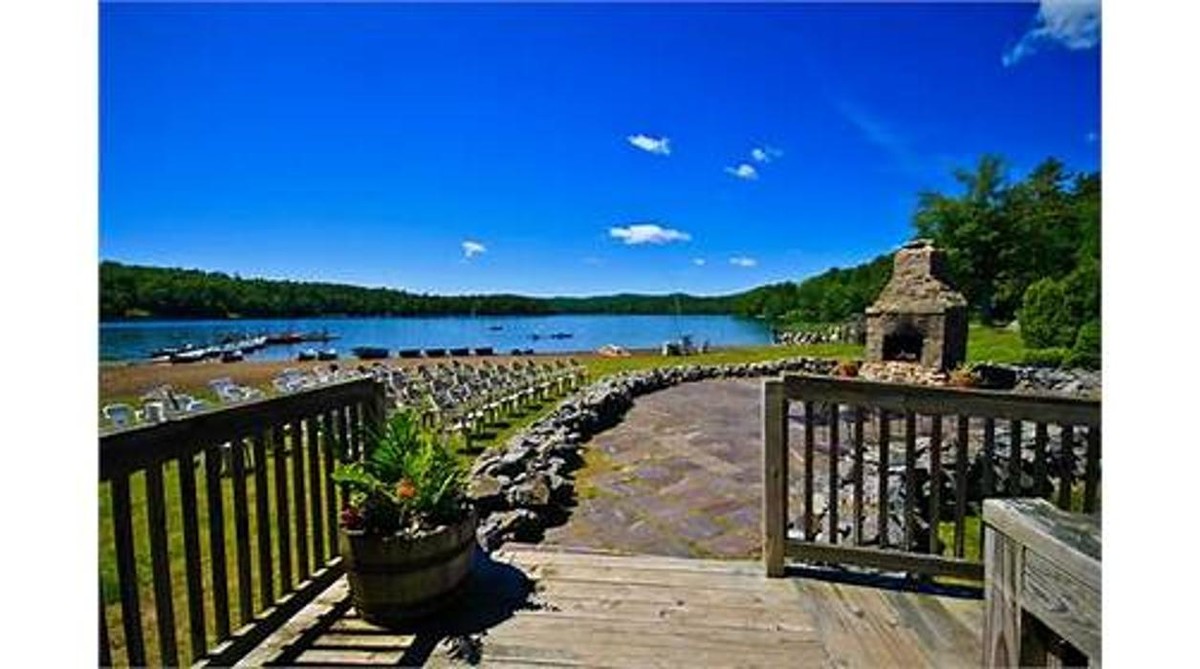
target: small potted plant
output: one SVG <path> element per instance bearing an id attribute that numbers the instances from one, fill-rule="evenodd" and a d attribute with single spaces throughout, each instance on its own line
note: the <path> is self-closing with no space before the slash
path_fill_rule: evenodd
<path id="1" fill-rule="evenodd" d="M 463 469 L 443 438 L 423 431 L 415 414 L 401 411 L 388 418 L 379 434 L 370 436 L 361 461 L 337 465 L 332 478 L 348 490 L 348 500 L 341 513 L 339 543 L 355 607 L 364 618 L 377 624 L 393 625 L 429 614 L 448 603 L 470 573 L 475 544 L 476 513 L 466 497 Z"/>

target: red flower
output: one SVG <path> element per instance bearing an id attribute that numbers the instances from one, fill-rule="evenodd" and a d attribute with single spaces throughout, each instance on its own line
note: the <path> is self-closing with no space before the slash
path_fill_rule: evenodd
<path id="1" fill-rule="evenodd" d="M 416 487 L 409 479 L 403 479 L 395 486 L 395 492 L 398 498 L 402 500 L 412 499 L 416 495 L 417 491 Z"/>

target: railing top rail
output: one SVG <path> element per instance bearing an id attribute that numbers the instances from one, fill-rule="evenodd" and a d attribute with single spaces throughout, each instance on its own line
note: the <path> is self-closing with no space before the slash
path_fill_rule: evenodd
<path id="1" fill-rule="evenodd" d="M 806 374 L 784 374 L 783 380 L 788 400 L 823 401 L 865 406 L 875 406 L 899 412 L 911 411 L 924 414 L 953 414 L 1061 424 L 1100 426 L 1101 400 L 1042 395 L 1020 394 L 998 391 L 888 383 Z"/>
<path id="2" fill-rule="evenodd" d="M 382 391 L 382 385 L 370 378 L 361 378 L 337 383 L 284 395 L 217 407 L 160 423 L 134 426 L 101 432 L 99 439 L 101 481 L 197 451 L 209 445 L 243 437 L 269 426 L 282 423 L 343 405 L 377 399 Z"/>

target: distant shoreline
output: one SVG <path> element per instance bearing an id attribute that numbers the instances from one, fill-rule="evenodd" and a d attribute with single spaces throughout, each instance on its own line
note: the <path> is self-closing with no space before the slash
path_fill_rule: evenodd
<path id="1" fill-rule="evenodd" d="M 559 312 L 532 314 L 510 313 L 446 313 L 424 314 L 382 315 L 358 315 L 350 314 L 328 315 L 260 316 L 235 316 L 218 317 L 214 316 L 194 317 L 148 316 L 143 317 L 99 318 L 99 324 L 162 322 L 178 322 L 182 323 L 210 321 L 234 322 L 249 321 L 331 320 L 368 319 L 412 319 L 497 318 L 546 318 L 566 316 L 610 316 L 617 317 L 640 316 L 721 316 L 751 320 L 755 318 L 730 312 L 723 313 L 707 312 L 649 312 L 627 313 L 598 311 L 594 312 L 577 312 L 566 311 Z"/>

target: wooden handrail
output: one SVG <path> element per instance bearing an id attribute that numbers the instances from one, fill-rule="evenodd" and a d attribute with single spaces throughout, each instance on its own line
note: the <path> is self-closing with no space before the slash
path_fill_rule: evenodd
<path id="1" fill-rule="evenodd" d="M 823 563 L 847 563 L 926 574 L 983 579 L 982 561 L 965 555 L 968 508 L 976 509 L 983 497 L 1027 495 L 1031 476 L 1035 495 L 1052 496 L 1062 509 L 1076 505 L 1082 491 L 1082 511 L 1095 512 L 1099 501 L 1101 404 L 1100 400 L 982 390 L 896 384 L 805 374 L 789 374 L 765 382 L 763 396 L 764 473 L 763 528 L 764 563 L 769 576 L 782 576 L 787 557 Z M 803 475 L 799 514 L 788 516 L 788 403 L 794 401 L 803 406 Z M 824 508 L 815 507 L 817 442 L 823 436 L 827 459 Z M 938 523 L 952 521 L 955 532 L 951 555 L 939 555 Z M 975 486 L 968 485 L 968 458 L 973 456 L 988 462 Z M 1057 457 L 1052 460 L 1046 450 L 1051 438 L 1047 425 L 1059 425 Z M 1007 454 L 997 448 L 997 420 L 1009 431 Z M 877 473 L 873 488 L 864 484 L 868 453 Z M 838 510 L 840 496 L 850 496 L 852 519 Z M 877 493 L 874 513 L 864 507 L 865 494 Z M 918 450 L 927 449 L 927 469 L 918 468 Z M 1021 438 L 1025 421 L 1034 424 L 1033 437 Z M 862 528 L 867 520 L 874 521 L 876 533 L 868 537 Z M 864 424 L 873 427 L 873 444 L 865 438 Z M 926 429 L 927 445 L 917 443 L 920 430 Z M 1076 474 L 1076 458 L 1084 458 L 1081 477 Z M 953 488 L 954 495 L 942 494 L 943 484 Z M 916 529 L 922 524 L 928 536 L 919 536 Z M 794 534 L 788 537 L 789 520 L 793 520 Z M 892 495 L 903 496 L 893 509 Z M 951 457 L 954 463 L 943 466 L 943 459 Z"/>
<path id="2" fill-rule="evenodd" d="M 99 438 L 101 494 L 111 496 L 111 516 L 100 521 L 112 524 L 121 627 L 106 628 L 99 656 L 117 660 L 109 644 L 120 631 L 128 664 L 227 663 L 265 637 L 269 624 L 278 623 L 341 573 L 336 546 L 336 517 L 344 498 L 329 478 L 335 462 L 360 455 L 365 437 L 381 425 L 386 411 L 385 387 L 372 379 L 357 379 L 285 395 L 226 406 L 153 424 L 102 432 Z M 157 658 L 148 653 L 144 619 L 153 608 Z M 139 572 L 150 569 L 153 600 L 139 590 Z M 168 525 L 182 531 L 181 549 L 167 536 Z M 143 504 L 146 510 L 144 526 L 134 520 Z M 199 548 L 207 546 L 208 578 Z M 186 639 L 190 654 L 177 647 Z"/>
<path id="3" fill-rule="evenodd" d="M 1100 400 L 988 390 L 889 383 L 805 374 L 786 374 L 783 378 L 788 400 L 808 400 L 855 405 L 869 405 L 902 414 L 909 411 L 921 414 L 951 413 L 996 419 L 1092 426 L 1100 424 Z"/>
<path id="4" fill-rule="evenodd" d="M 982 663 L 984 667 L 1101 665 L 1102 661 L 1101 560 L 1101 523 L 1094 515 L 1065 513 L 1041 499 L 987 500 L 984 506 L 986 576 Z"/>
<path id="5" fill-rule="evenodd" d="M 110 480 L 116 474 L 138 471 L 150 465 L 199 452 L 206 443 L 223 443 L 254 432 L 265 425 L 288 423 L 338 405 L 379 402 L 380 384 L 370 379 L 356 379 L 286 395 L 248 401 L 234 405 L 220 406 L 162 422 L 101 431 L 99 440 L 101 481 Z"/>

